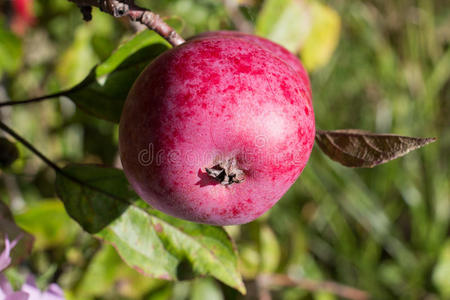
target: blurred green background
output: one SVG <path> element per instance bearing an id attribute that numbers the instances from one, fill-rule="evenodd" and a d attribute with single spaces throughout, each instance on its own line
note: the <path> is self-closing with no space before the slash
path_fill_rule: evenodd
<path id="1" fill-rule="evenodd" d="M 139 4 L 152 9 L 164 17 L 178 17 L 184 24 L 182 35 L 186 37 L 205 31 L 221 29 L 251 30 L 281 43 L 301 57 L 310 72 L 317 127 L 323 129 L 357 128 L 377 132 L 387 132 L 412 136 L 435 136 L 439 141 L 405 157 L 372 169 L 347 169 L 328 159 L 317 148 L 298 181 L 269 213 L 251 224 L 226 228 L 234 238 L 240 254 L 240 267 L 248 288 L 248 299 L 259 299 L 257 280 L 262 273 L 284 273 L 296 278 L 332 281 L 368 291 L 373 299 L 450 299 L 450 195 L 449 191 L 450 123 L 450 4 L 444 0 L 361 1 L 353 0 L 324 1 L 278 0 L 175 0 L 165 1 L 139 0 Z M 53 171 L 19 144 L 20 158 L 10 168 L 0 171 L 0 199 L 11 206 L 17 223 L 37 238 L 31 258 L 18 267 L 6 271 L 9 278 L 20 281 L 23 269 L 34 273 L 42 286 L 55 281 L 64 288 L 68 299 L 238 299 L 244 297 L 210 277 L 174 283 L 147 278 L 122 263 L 115 251 L 82 231 L 68 216 L 55 194 Z M 94 65 L 106 59 L 117 46 L 131 37 L 138 29 L 125 19 L 117 20 L 95 9 L 92 22 L 84 23 L 76 6 L 66 0 L 38 0 L 33 2 L 34 22 L 27 30 L 15 27 L 11 1 L 0 3 L 0 101 L 19 100 L 59 91 L 76 84 L 86 76 Z M 0 108 L 0 118 L 60 165 L 70 162 L 118 165 L 117 144 L 117 125 L 91 117 L 80 111 L 68 99 L 60 98 L 34 104 Z M 338 299 L 324 291 L 310 292 L 294 287 L 275 287 L 270 294 L 273 299 Z"/>

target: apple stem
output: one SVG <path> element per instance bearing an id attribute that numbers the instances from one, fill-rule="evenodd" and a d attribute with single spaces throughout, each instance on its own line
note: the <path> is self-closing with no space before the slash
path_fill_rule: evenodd
<path id="1" fill-rule="evenodd" d="M 210 168 L 205 168 L 208 175 L 218 181 L 223 185 L 230 185 L 234 183 L 239 183 L 244 181 L 244 172 L 237 167 L 237 163 L 236 158 L 232 158 L 223 160 Z"/>
<path id="2" fill-rule="evenodd" d="M 186 42 L 177 32 L 166 23 L 163 20 L 159 15 L 149 10 L 140 7 L 134 4 L 134 0 L 68 0 L 75 3 L 80 7 L 80 9 L 83 15 L 83 19 L 87 21 L 91 20 L 92 17 L 91 12 L 91 7 L 97 7 L 101 10 L 116 17 L 129 16 L 134 21 L 139 22 L 154 31 L 168 41 L 174 47 Z"/>

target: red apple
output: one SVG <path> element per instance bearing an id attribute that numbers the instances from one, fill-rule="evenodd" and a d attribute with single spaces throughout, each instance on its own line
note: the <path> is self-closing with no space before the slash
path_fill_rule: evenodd
<path id="1" fill-rule="evenodd" d="M 297 179 L 307 162 L 313 145 L 315 133 L 314 117 L 308 81 L 280 56 L 266 47 L 262 47 L 248 39 L 230 36 L 213 35 L 208 37 L 195 38 L 163 54 L 150 64 L 137 79 L 129 94 L 121 117 L 119 139 L 120 155 L 125 173 L 136 192 L 152 206 L 168 214 L 191 221 L 219 225 L 241 224 L 254 220 L 274 205 Z"/>

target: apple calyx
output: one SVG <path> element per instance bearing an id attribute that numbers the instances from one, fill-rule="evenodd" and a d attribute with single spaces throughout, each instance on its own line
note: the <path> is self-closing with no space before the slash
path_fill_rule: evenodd
<path id="1" fill-rule="evenodd" d="M 210 168 L 205 168 L 208 175 L 213 178 L 219 182 L 223 185 L 231 185 L 234 183 L 239 183 L 244 181 L 244 172 L 237 167 L 237 163 L 235 158 L 229 158 L 231 159 L 226 159 L 218 163 Z"/>

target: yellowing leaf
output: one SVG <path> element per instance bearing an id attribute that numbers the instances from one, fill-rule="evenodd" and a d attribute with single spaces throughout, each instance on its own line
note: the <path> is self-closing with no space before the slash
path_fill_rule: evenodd
<path id="1" fill-rule="evenodd" d="M 283 46 L 293 53 L 300 53 L 303 62 L 306 68 L 310 71 L 325 65 L 331 57 L 338 43 L 340 32 L 340 17 L 333 9 L 317 1 L 295 0 L 266 0 L 258 17 L 255 30 L 257 34 L 265 37 Z"/>
<path id="2" fill-rule="evenodd" d="M 307 38 L 300 50 L 301 58 L 306 68 L 310 71 L 324 66 L 330 59 L 338 43 L 339 39 L 341 23 L 340 18 L 336 11 L 329 7 L 318 2 L 312 1 L 310 3 L 310 7 L 313 21 L 311 29 Z"/>
<path id="3" fill-rule="evenodd" d="M 255 30 L 257 34 L 265 37 L 283 46 L 291 52 L 297 52 L 300 48 L 309 34 L 312 22 L 310 8 L 305 1 L 297 0 L 267 0 L 258 18 Z"/>

